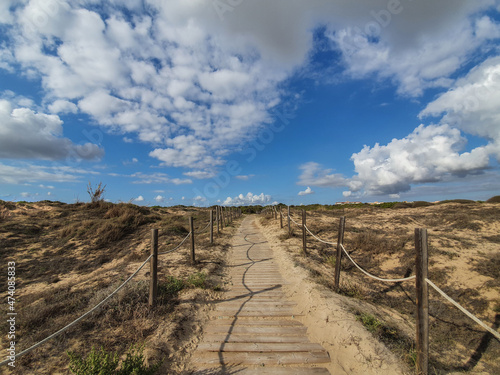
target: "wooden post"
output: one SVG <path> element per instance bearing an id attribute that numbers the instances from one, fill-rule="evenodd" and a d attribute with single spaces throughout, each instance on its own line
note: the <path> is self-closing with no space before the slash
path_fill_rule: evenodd
<path id="1" fill-rule="evenodd" d="M 303 251 L 304 255 L 308 256 L 307 252 L 306 239 L 306 211 L 304 210 L 302 210 L 302 233 L 303 247 Z"/>
<path id="2" fill-rule="evenodd" d="M 288 216 L 287 215 L 288 220 L 288 232 L 290 236 L 291 234 L 291 225 L 290 212 L 290 208 L 289 205 L 287 210 Z"/>
<path id="3" fill-rule="evenodd" d="M 337 246 L 336 257 L 334 281 L 334 289 L 338 294 L 340 287 L 340 273 L 341 269 L 342 251 L 342 246 L 344 237 L 345 223 L 345 216 L 340 217 L 338 235 Z"/>
<path id="4" fill-rule="evenodd" d="M 149 306 L 153 308 L 156 304 L 158 286 L 157 279 L 157 268 L 158 246 L 158 229 L 152 229 L 151 244 L 151 252 L 152 256 L 150 259 L 150 278 L 149 301 Z"/>
<path id="5" fill-rule="evenodd" d="M 213 213 L 214 213 L 212 209 L 210 211 L 210 244 L 213 244 Z"/>
<path id="6" fill-rule="evenodd" d="M 280 205 L 280 227 L 282 230 L 283 226 L 283 220 L 282 209 Z"/>
<path id="7" fill-rule="evenodd" d="M 427 229 L 415 228 L 416 271 L 416 294 L 417 310 L 416 333 L 417 360 L 416 361 L 417 374 L 422 375 L 428 375 L 429 344 L 429 315 L 428 292 L 428 285 L 425 280 L 428 276 L 428 258 L 427 235 Z"/>
<path id="8" fill-rule="evenodd" d="M 195 241 L 194 230 L 193 217 L 191 216 L 189 217 L 189 221 L 191 236 L 191 263 L 194 264 L 196 263 L 195 254 Z"/>
<path id="9" fill-rule="evenodd" d="M 221 229 L 222 231 L 225 223 L 224 222 L 224 211 L 222 206 L 220 206 L 220 215 L 221 225 Z"/>
<path id="10" fill-rule="evenodd" d="M 274 211 L 274 217 L 276 221 L 277 219 L 277 210 L 275 206 L 273 207 Z"/>
<path id="11" fill-rule="evenodd" d="M 219 218 L 219 206 L 216 206 L 216 210 L 215 214 L 216 213 L 217 229 L 217 233 L 219 236 L 219 221 L 220 223 Z"/>

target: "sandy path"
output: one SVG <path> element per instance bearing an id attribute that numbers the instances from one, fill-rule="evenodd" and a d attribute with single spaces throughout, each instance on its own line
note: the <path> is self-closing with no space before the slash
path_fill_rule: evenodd
<path id="1" fill-rule="evenodd" d="M 196 374 L 311 374 L 326 375 L 330 372 L 322 366 L 330 362 L 330 358 L 326 350 L 319 344 L 310 341 L 307 335 L 307 327 L 298 319 L 297 302 L 291 301 L 284 292 L 285 281 L 280 274 L 280 267 L 270 246 L 255 222 L 255 217 L 251 216 L 244 219 L 233 239 L 231 261 L 229 266 L 232 285 L 229 291 L 225 293 L 224 299 L 218 302 L 204 331 L 204 336 L 192 358 Z"/>

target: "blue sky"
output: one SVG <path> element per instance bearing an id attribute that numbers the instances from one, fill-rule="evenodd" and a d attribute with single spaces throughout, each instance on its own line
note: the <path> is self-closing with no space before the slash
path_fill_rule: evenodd
<path id="1" fill-rule="evenodd" d="M 378 0 L 349 1 L 179 0 L 73 0 L 3 0 L 0 6 L 0 200 L 33 200 L 88 201 L 86 185 L 102 182 L 107 185 L 105 197 L 112 202 L 129 201 L 144 205 L 270 204 L 279 201 L 287 204 L 330 203 L 341 201 L 443 200 L 457 198 L 486 199 L 500 192 L 500 0 L 444 1 Z"/>

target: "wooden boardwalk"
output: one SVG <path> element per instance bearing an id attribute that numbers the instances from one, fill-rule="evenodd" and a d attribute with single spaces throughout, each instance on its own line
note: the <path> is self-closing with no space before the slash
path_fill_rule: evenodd
<path id="1" fill-rule="evenodd" d="M 270 248 L 254 222 L 255 217 L 246 217 L 234 238 L 230 269 L 232 287 L 217 304 L 205 329 L 203 338 L 193 356 L 194 374 L 202 375 L 217 374 L 271 374 L 275 375 L 288 374 L 311 374 L 326 375 L 331 373 L 320 365 L 330 362 L 329 355 L 321 345 L 309 342 L 306 334 L 307 328 L 297 320 L 294 311 L 295 303 L 288 300 L 282 290 L 283 280 Z"/>

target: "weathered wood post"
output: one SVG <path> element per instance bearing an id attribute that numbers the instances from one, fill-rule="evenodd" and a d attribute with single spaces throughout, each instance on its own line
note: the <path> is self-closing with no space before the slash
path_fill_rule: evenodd
<path id="1" fill-rule="evenodd" d="M 342 246 L 344 237 L 345 223 L 345 216 L 340 217 L 338 235 L 336 254 L 335 272 L 334 289 L 338 294 L 340 287 L 340 273 L 341 269 L 342 251 Z"/>
<path id="2" fill-rule="evenodd" d="M 220 206 L 220 215 L 221 225 L 221 229 L 222 231 L 225 223 L 224 222 L 224 213 L 223 208 L 224 207 Z"/>
<path id="3" fill-rule="evenodd" d="M 303 251 L 304 255 L 308 256 L 307 252 L 306 239 L 306 211 L 304 210 L 302 210 L 302 233 L 303 247 Z"/>
<path id="4" fill-rule="evenodd" d="M 214 213 L 212 209 L 210 211 L 210 244 L 213 244 L 213 213 Z"/>
<path id="5" fill-rule="evenodd" d="M 149 300 L 149 306 L 153 308 L 156 304 L 158 286 L 157 277 L 157 268 L 158 246 L 158 229 L 152 229 L 151 244 L 151 253 L 152 257 L 150 259 L 150 277 Z"/>
<path id="6" fill-rule="evenodd" d="M 280 205 L 280 227 L 282 230 L 283 226 L 283 220 L 282 209 Z"/>
<path id="7" fill-rule="evenodd" d="M 287 215 L 288 221 L 288 232 L 290 236 L 291 234 L 291 225 L 290 212 L 290 208 L 289 205 L 287 211 L 288 217 Z"/>
<path id="8" fill-rule="evenodd" d="M 217 229 L 217 233 L 219 236 L 219 221 L 220 223 L 219 216 L 219 206 L 216 206 L 216 215 Z"/>
<path id="9" fill-rule="evenodd" d="M 417 355 L 416 366 L 418 375 L 428 375 L 429 344 L 429 315 L 428 292 L 428 285 L 425 280 L 428 276 L 428 258 L 427 229 L 415 228 L 416 271 L 416 294 L 417 310 L 416 333 L 416 343 Z"/>
<path id="10" fill-rule="evenodd" d="M 274 212 L 274 219 L 277 220 L 277 210 L 275 206 L 273 206 Z"/>
<path id="11" fill-rule="evenodd" d="M 195 254 L 195 239 L 194 230 L 193 217 L 191 216 L 189 217 L 189 221 L 191 236 L 191 263 L 194 264 L 196 263 Z"/>

